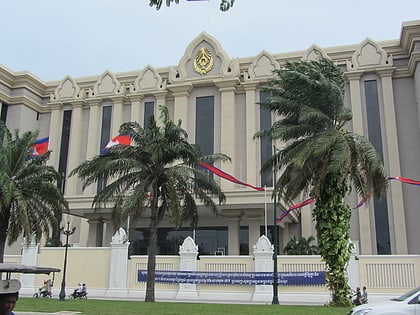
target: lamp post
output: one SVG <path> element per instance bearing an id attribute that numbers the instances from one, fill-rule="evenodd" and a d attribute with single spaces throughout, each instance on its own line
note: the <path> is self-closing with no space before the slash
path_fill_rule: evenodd
<path id="1" fill-rule="evenodd" d="M 274 219 L 273 225 L 274 231 L 273 230 L 274 238 L 274 245 L 273 264 L 274 262 L 273 269 L 273 295 L 272 304 L 279 304 L 278 293 L 278 270 L 277 263 L 278 249 L 277 216 L 277 195 L 275 191 L 274 192 L 274 203 L 273 207 Z M 273 173 L 273 189 L 275 189 L 276 177 L 277 158 L 274 166 Z M 274 152 L 275 155 L 276 153 L 276 148 L 277 147 L 273 146 Z"/>
<path id="2" fill-rule="evenodd" d="M 65 249 L 64 261 L 63 274 L 61 285 L 61 289 L 59 295 L 59 300 L 64 302 L 65 298 L 65 280 L 66 276 L 67 260 L 68 246 L 69 246 L 68 242 L 69 236 L 73 234 L 74 233 L 76 228 L 74 226 L 70 231 L 70 223 L 68 219 L 67 222 L 67 229 L 64 229 L 64 227 L 60 229 L 62 234 L 66 236 Z"/>

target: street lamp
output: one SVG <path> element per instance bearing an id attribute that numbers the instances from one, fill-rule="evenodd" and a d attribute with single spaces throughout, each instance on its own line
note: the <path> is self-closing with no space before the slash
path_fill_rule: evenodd
<path id="1" fill-rule="evenodd" d="M 69 246 L 68 242 L 69 236 L 73 234 L 75 232 L 76 228 L 77 227 L 73 227 L 70 231 L 70 220 L 67 220 L 67 229 L 63 229 L 65 228 L 63 227 L 60 229 L 62 234 L 66 236 L 65 249 L 64 261 L 63 274 L 61 285 L 61 289 L 59 295 L 59 300 L 64 302 L 65 298 L 65 281 L 67 264 L 67 260 L 68 246 Z"/>
<path id="2" fill-rule="evenodd" d="M 277 158 L 276 157 L 276 162 L 273 168 L 273 175 L 274 203 L 273 207 L 274 219 L 274 223 L 273 221 L 274 229 L 273 233 L 274 235 L 274 245 L 273 264 L 274 262 L 273 271 L 273 295 L 272 304 L 279 304 L 278 293 L 278 270 L 277 263 L 278 249 L 277 216 L 277 195 L 275 191 L 276 173 L 277 162 Z M 273 148 L 274 150 L 274 154 L 276 154 L 276 147 L 274 144 Z"/>

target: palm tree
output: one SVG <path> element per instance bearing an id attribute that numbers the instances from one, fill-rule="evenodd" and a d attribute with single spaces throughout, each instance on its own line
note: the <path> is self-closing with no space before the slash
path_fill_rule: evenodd
<path id="1" fill-rule="evenodd" d="M 347 305 L 350 290 L 345 273 L 346 266 L 350 258 L 351 248 L 349 236 L 351 208 L 342 201 L 349 192 L 352 183 L 358 194 L 367 201 L 371 192 L 376 197 L 382 196 L 387 187 L 387 176 L 381 160 L 373 146 L 366 138 L 348 131 L 344 127 L 352 118 L 352 112 L 344 106 L 344 77 L 340 69 L 329 59 L 319 56 L 319 60 L 290 62 L 282 69 L 276 70 L 266 89 L 270 94 L 269 99 L 261 105 L 267 108 L 279 118 L 271 127 L 255 134 L 259 137 L 268 136 L 275 140 L 280 140 L 288 145 L 274 154 L 262 169 L 275 168 L 281 175 L 275 184 L 274 191 L 288 204 L 305 193 L 316 200 L 313 215 L 316 223 L 319 251 L 326 264 L 326 272 L 327 284 L 332 293 L 332 305 Z"/>
<path id="2" fill-rule="evenodd" d="M 0 122 L 0 262 L 4 262 L 4 253 L 6 242 L 10 245 L 22 234 L 28 242 L 34 240 L 38 242 L 43 234 L 49 235 L 50 229 L 57 230 L 59 224 L 55 217 L 61 217 L 62 210 L 68 209 L 67 203 L 57 185 L 61 180 L 60 174 L 52 167 L 45 164 L 49 157 L 49 152 L 36 158 L 31 158 L 34 144 L 39 132 L 26 132 L 20 135 L 17 130 L 13 136 L 4 123 Z"/>
<path id="3" fill-rule="evenodd" d="M 228 11 L 233 5 L 235 1 L 236 0 L 222 0 L 220 1 L 220 5 L 219 7 L 222 12 Z M 152 7 L 156 7 L 157 10 L 161 10 L 160 9 L 163 3 L 163 0 L 150 0 L 149 5 Z M 172 2 L 175 2 L 177 5 L 179 2 L 179 0 L 166 0 L 166 6 L 170 6 Z"/>
<path id="4" fill-rule="evenodd" d="M 318 254 L 318 248 L 316 245 L 310 244 L 316 239 L 312 236 L 307 237 L 309 238 L 302 237 L 298 239 L 294 235 L 289 241 L 284 249 L 284 252 L 289 255 L 314 255 Z"/>
<path id="5" fill-rule="evenodd" d="M 150 215 L 150 235 L 148 247 L 148 269 L 145 302 L 155 302 L 155 271 L 157 248 L 157 232 L 160 223 L 166 213 L 170 215 L 172 222 L 176 228 L 180 227 L 184 221 L 189 221 L 193 227 L 197 225 L 198 215 L 198 206 L 196 202 L 196 198 L 201 201 L 203 205 L 217 212 L 217 206 L 211 196 L 217 196 L 219 203 L 225 201 L 225 196 L 218 185 L 211 176 L 199 168 L 200 161 L 204 160 L 211 163 L 217 160 L 229 160 L 225 155 L 216 155 L 203 157 L 198 147 L 188 142 L 186 131 L 181 128 L 181 120 L 176 124 L 170 120 L 167 107 L 161 107 L 160 123 L 152 115 L 144 129 L 136 122 L 129 122 L 121 125 L 120 132 L 131 136 L 132 142 L 130 146 L 114 146 L 106 153 L 84 162 L 71 172 L 70 176 L 77 174 L 82 178 L 84 187 L 102 179 L 110 179 L 109 184 L 101 191 L 96 194 L 93 201 L 93 206 L 100 207 L 110 200 L 114 205 L 112 211 L 114 220 L 117 224 L 129 215 L 133 218 L 138 217 L 146 212 Z"/>

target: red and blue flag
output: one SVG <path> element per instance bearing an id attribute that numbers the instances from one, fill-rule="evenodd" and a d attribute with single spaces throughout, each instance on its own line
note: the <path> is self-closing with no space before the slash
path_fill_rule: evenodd
<path id="1" fill-rule="evenodd" d="M 241 181 L 219 169 L 215 167 L 204 162 L 200 162 L 200 165 L 211 172 L 223 178 L 236 184 L 243 185 L 259 191 L 264 191 L 264 188 L 262 187 L 257 187 L 250 184 L 245 183 Z"/>
<path id="2" fill-rule="evenodd" d="M 48 150 L 49 141 L 49 137 L 47 137 L 40 139 L 36 140 L 32 148 L 32 152 L 30 155 L 30 157 L 36 157 L 44 155 Z"/>
<path id="3" fill-rule="evenodd" d="M 103 154 L 109 150 L 112 147 L 116 145 L 131 145 L 131 139 L 130 135 L 126 134 L 120 134 L 112 138 L 108 143 L 101 151 L 101 154 Z"/>

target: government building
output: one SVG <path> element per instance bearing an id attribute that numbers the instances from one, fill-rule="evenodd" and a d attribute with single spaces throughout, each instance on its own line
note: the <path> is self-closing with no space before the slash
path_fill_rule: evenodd
<path id="1" fill-rule="evenodd" d="M 223 153 L 231 157 L 232 162 L 217 164 L 217 167 L 241 181 L 257 187 L 266 187 L 264 192 L 218 178 L 227 198 L 216 214 L 202 207 L 198 226 L 194 231 L 187 225 L 175 231 L 169 217 L 164 218 L 159 230 L 158 243 L 160 255 L 176 255 L 180 245 L 187 236 L 192 236 L 199 247 L 200 255 L 249 255 L 260 236 L 264 234 L 272 241 L 275 217 L 279 217 L 285 208 L 281 200 L 274 208 L 272 196 L 273 174 L 260 172 L 261 166 L 272 153 L 273 144 L 280 148 L 283 144 L 254 138 L 255 133 L 270 126 L 276 118 L 258 104 L 268 96 L 261 90 L 271 77 L 273 69 L 279 69 L 289 61 L 316 59 L 318 51 L 335 62 L 345 74 L 345 103 L 354 113 L 349 129 L 368 138 L 382 157 L 389 176 L 420 180 L 420 21 L 403 22 L 399 38 L 380 42 L 367 38 L 361 42 L 338 47 L 320 47 L 315 44 L 303 51 L 285 52 L 263 50 L 256 56 L 248 56 L 232 59 L 215 38 L 204 32 L 193 38 L 176 65 L 159 68 L 150 65 L 129 72 L 115 73 L 106 70 L 96 76 L 76 78 L 69 76 L 46 82 L 27 72 L 17 72 L 0 65 L 0 94 L 1 118 L 11 131 L 40 130 L 40 138 L 49 137 L 50 163 L 62 174 L 67 175 L 82 162 L 95 156 L 118 132 L 121 124 L 128 121 L 138 121 L 142 126 L 150 115 L 159 116 L 159 106 L 167 105 L 172 119 L 181 120 L 191 142 L 200 145 L 204 154 Z M 369 202 L 353 211 L 351 221 L 351 240 L 358 243 L 360 253 L 365 255 L 386 254 L 420 254 L 420 187 L 397 180 L 390 180 L 388 194 L 382 200 Z M 70 207 L 72 225 L 76 226 L 76 231 L 71 240 L 73 246 L 88 247 L 107 247 L 119 226 L 112 224 L 110 209 L 92 210 L 92 200 L 100 185 L 93 185 L 82 191 L 80 178 L 67 176 L 61 185 Z M 280 254 L 292 236 L 303 237 L 316 236 L 311 211 L 313 203 L 291 212 L 278 226 Z M 149 221 L 148 216 L 126 222 L 123 227 L 129 235 L 131 254 L 146 255 Z M 354 209 L 360 198 L 353 193 L 346 198 L 347 204 Z M 6 254 L 18 253 L 22 247 L 19 242 L 6 250 Z"/>

